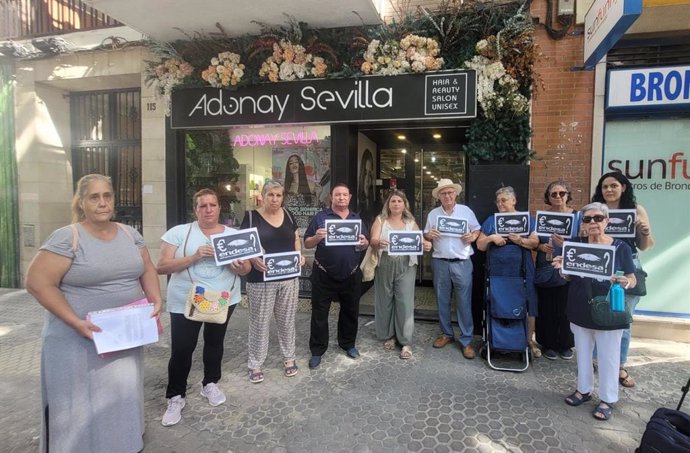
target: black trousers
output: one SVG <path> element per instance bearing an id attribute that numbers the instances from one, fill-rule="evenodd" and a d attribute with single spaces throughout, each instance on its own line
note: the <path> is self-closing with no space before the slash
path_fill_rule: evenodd
<path id="1" fill-rule="evenodd" d="M 191 368 L 193 353 L 196 347 L 201 327 L 204 326 L 203 336 L 204 340 L 203 351 L 204 376 L 202 384 L 217 383 L 221 377 L 221 366 L 224 350 L 224 340 L 229 319 L 235 309 L 235 305 L 229 307 L 228 316 L 224 324 L 204 323 L 186 319 L 182 313 L 170 313 L 171 324 L 171 354 L 168 366 L 168 384 L 166 390 L 166 399 L 179 395 L 184 398 L 186 394 L 188 376 Z"/>
<path id="2" fill-rule="evenodd" d="M 312 355 L 320 356 L 324 354 L 328 347 L 329 337 L 328 315 L 332 301 L 336 300 L 340 302 L 340 308 L 337 333 L 338 343 L 342 349 L 347 350 L 355 346 L 358 327 L 359 305 L 361 293 L 361 283 L 362 275 L 359 269 L 344 281 L 334 280 L 325 272 L 315 265 L 311 276 L 312 288 L 311 300 L 312 304 L 310 348 Z"/>
<path id="3" fill-rule="evenodd" d="M 537 342 L 541 345 L 543 350 L 550 349 L 558 352 L 574 347 L 574 340 L 569 321 L 566 315 L 566 310 L 568 295 L 568 284 L 562 286 L 549 288 L 537 288 L 538 296 L 538 315 L 536 319 L 536 336 Z"/>

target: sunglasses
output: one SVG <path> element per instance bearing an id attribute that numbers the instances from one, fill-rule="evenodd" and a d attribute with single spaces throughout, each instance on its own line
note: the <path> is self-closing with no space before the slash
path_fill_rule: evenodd
<path id="1" fill-rule="evenodd" d="M 603 215 L 596 215 L 592 216 L 583 216 L 582 219 L 582 223 L 590 223 L 593 221 L 597 223 L 603 222 L 606 217 Z"/>
<path id="2" fill-rule="evenodd" d="M 550 195 L 551 198 L 556 198 L 558 197 L 563 198 L 570 193 L 565 191 L 560 191 L 558 192 L 551 192 Z"/>

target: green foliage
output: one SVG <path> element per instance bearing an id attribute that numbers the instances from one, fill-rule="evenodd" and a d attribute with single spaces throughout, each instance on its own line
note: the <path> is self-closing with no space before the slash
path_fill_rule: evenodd
<path id="1" fill-rule="evenodd" d="M 256 22 L 260 28 L 259 36 L 230 37 L 219 24 L 217 33 L 186 33 L 187 39 L 168 43 L 152 43 L 151 48 L 161 59 L 178 57 L 195 67 L 194 75 L 185 78 L 176 88 L 207 86 L 200 74 L 219 53 L 228 51 L 239 54 L 245 67 L 244 75 L 238 84 L 226 88 L 232 90 L 242 86 L 266 83 L 259 73 L 262 62 L 273 53 L 273 44 L 283 39 L 302 45 L 312 54 L 323 57 L 328 65 L 327 78 L 361 77 L 364 51 L 373 39 L 398 41 L 410 34 L 433 38 L 439 42 L 442 57 L 445 62 L 443 69 L 463 68 L 464 63 L 478 54 L 475 47 L 480 40 L 488 40 L 496 50 L 495 58 L 500 59 L 507 73 L 518 82 L 518 91 L 528 99 L 541 80 L 533 68 L 540 55 L 533 37 L 534 27 L 526 3 L 510 0 L 461 2 L 457 0 L 443 0 L 434 11 L 421 7 L 412 11 L 409 0 L 391 0 L 396 17 L 390 22 L 375 26 L 366 26 L 332 29 L 314 29 L 292 16 L 286 14 L 286 24 L 274 25 Z M 528 114 L 500 113 L 493 119 L 486 118 L 480 107 L 478 117 L 467 131 L 468 144 L 464 147 L 471 160 L 494 160 L 525 162 L 533 156 L 528 144 L 531 133 Z M 149 62 L 149 66 L 156 66 L 161 61 Z"/>
<path id="2" fill-rule="evenodd" d="M 462 147 L 471 163 L 476 163 L 480 161 L 495 161 L 519 163 L 526 163 L 531 159 L 534 153 L 529 147 L 529 140 L 531 136 L 530 119 L 528 113 L 516 116 L 504 113 L 493 119 L 488 119 L 481 113 L 472 123 L 466 134 L 469 143 Z"/>
<path id="3" fill-rule="evenodd" d="M 187 174 L 186 200 L 191 200 L 194 193 L 203 188 L 209 188 L 221 194 L 225 191 L 223 185 L 237 180 L 239 164 L 233 155 L 233 149 L 228 134 L 222 131 L 194 131 L 187 132 L 185 139 L 185 155 Z"/>

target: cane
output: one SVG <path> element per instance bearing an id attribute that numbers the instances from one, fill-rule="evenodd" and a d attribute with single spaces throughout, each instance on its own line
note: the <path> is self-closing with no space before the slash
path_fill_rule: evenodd
<path id="1" fill-rule="evenodd" d="M 678 406 L 676 410 L 680 410 L 681 407 L 685 398 L 685 397 L 690 389 L 690 377 L 688 380 L 688 383 L 683 387 L 680 389 L 684 392 L 683 393 L 679 402 Z"/>

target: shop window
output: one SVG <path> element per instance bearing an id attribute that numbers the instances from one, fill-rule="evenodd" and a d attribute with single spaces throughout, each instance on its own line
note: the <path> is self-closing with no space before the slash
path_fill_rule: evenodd
<path id="1" fill-rule="evenodd" d="M 191 203 L 193 193 L 202 188 L 211 188 L 219 194 L 221 209 L 221 221 L 230 226 L 239 227 L 246 212 L 262 205 L 261 193 L 264 183 L 270 179 L 277 180 L 285 186 L 285 206 L 294 216 L 302 236 L 312 217 L 324 207 L 329 207 L 331 150 L 330 126 L 296 126 L 292 127 L 251 127 L 216 130 L 192 131 L 185 132 L 185 173 L 186 209 L 188 221 L 194 219 Z M 303 268 L 299 291 L 304 295 L 310 292 L 310 277 L 314 250 L 302 249 L 308 263 Z"/>

